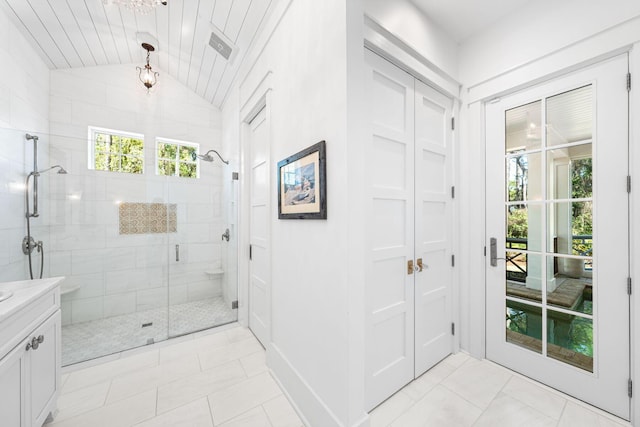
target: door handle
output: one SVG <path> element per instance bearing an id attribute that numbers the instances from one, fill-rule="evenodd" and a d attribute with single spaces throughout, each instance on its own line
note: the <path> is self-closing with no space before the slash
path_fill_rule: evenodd
<path id="1" fill-rule="evenodd" d="M 500 260 L 505 260 L 505 258 L 498 258 L 497 255 L 497 239 L 492 237 L 491 239 L 490 237 L 490 262 L 491 266 L 496 267 L 497 265 L 497 261 Z"/>
<path id="2" fill-rule="evenodd" d="M 422 258 L 418 258 L 417 260 L 418 272 L 422 272 L 423 270 L 423 262 Z"/>

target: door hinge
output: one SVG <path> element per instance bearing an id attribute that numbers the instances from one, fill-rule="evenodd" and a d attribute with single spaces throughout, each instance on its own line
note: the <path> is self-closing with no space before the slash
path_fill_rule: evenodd
<path id="1" fill-rule="evenodd" d="M 452 186 L 451 189 L 451 198 L 454 199 L 455 197 L 455 186 Z"/>
<path id="2" fill-rule="evenodd" d="M 455 335 L 455 323 L 451 323 L 451 334 L 454 335 Z"/>
<path id="3" fill-rule="evenodd" d="M 451 266 L 454 267 L 455 265 L 455 255 L 452 254 L 451 257 Z"/>
<path id="4" fill-rule="evenodd" d="M 239 180 L 239 173 L 237 172 L 232 172 L 232 180 Z"/>
<path id="5" fill-rule="evenodd" d="M 627 193 L 631 193 L 631 177 L 629 174 L 627 177 Z"/>
<path id="6" fill-rule="evenodd" d="M 238 301 L 236 300 L 234 301 L 232 301 L 231 306 L 232 309 L 237 309 L 238 307 Z"/>
<path id="7" fill-rule="evenodd" d="M 627 280 L 627 291 L 628 295 L 631 295 L 632 293 L 632 281 L 631 277 L 628 277 Z"/>
<path id="8" fill-rule="evenodd" d="M 632 381 L 629 377 L 628 382 L 628 397 L 631 398 L 632 396 Z"/>
<path id="9" fill-rule="evenodd" d="M 252 245 L 249 245 L 249 260 L 252 260 Z"/>
<path id="10" fill-rule="evenodd" d="M 630 92 L 631 90 L 631 73 L 628 73 L 627 76 L 626 81 L 627 87 L 627 91 Z"/>
<path id="11" fill-rule="evenodd" d="M 484 254 L 485 258 L 487 254 L 486 247 L 487 246 L 484 246 Z"/>
<path id="12" fill-rule="evenodd" d="M 452 117 L 451 120 L 451 130 L 455 130 L 455 117 Z"/>

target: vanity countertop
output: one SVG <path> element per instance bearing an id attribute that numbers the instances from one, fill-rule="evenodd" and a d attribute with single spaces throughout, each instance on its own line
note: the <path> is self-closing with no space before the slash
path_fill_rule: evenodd
<path id="1" fill-rule="evenodd" d="M 0 293 L 11 292 L 14 294 L 7 299 L 0 302 L 0 323 L 19 311 L 41 296 L 58 286 L 64 280 L 64 276 L 44 279 L 28 280 L 0 283 Z"/>

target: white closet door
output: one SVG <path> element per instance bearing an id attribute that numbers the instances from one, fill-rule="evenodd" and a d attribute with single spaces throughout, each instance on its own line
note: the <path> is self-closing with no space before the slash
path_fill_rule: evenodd
<path id="1" fill-rule="evenodd" d="M 415 101 L 415 257 L 419 270 L 415 275 L 415 377 L 420 375 L 451 353 L 453 348 L 452 321 L 452 197 L 451 193 L 452 177 L 452 132 L 451 128 L 452 100 L 417 80 L 416 82 Z"/>
<path id="2" fill-rule="evenodd" d="M 269 170 L 268 166 L 269 138 L 266 114 L 265 108 L 250 122 L 250 178 L 250 242 L 251 246 L 249 292 L 249 327 L 263 346 L 267 345 L 270 339 L 270 296 L 269 225 Z"/>
<path id="3" fill-rule="evenodd" d="M 413 229 L 414 213 L 414 78 L 371 52 L 366 50 L 368 94 L 369 99 L 371 131 L 365 152 L 369 185 L 366 189 L 368 202 L 367 230 L 366 315 L 366 374 L 367 406 L 370 410 L 414 378 L 414 271 L 408 269 L 408 261 L 413 261 L 414 245 Z"/>

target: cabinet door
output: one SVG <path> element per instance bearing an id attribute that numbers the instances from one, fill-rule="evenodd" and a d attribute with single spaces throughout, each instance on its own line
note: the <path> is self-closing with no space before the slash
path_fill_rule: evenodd
<path id="1" fill-rule="evenodd" d="M 11 426 L 19 426 L 23 427 L 27 425 L 24 415 L 22 402 L 25 400 L 25 384 L 23 381 L 25 369 L 25 352 L 26 340 L 20 344 L 0 361 L 0 418 L 2 425 Z"/>
<path id="2" fill-rule="evenodd" d="M 30 335 L 28 339 L 42 337 L 43 341 L 34 349 L 29 350 L 28 376 L 30 384 L 29 390 L 32 426 L 39 426 L 43 424 L 48 415 L 54 408 L 54 398 L 59 388 L 60 376 L 60 310 L 50 317 Z"/>

